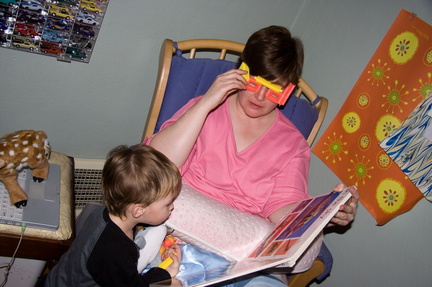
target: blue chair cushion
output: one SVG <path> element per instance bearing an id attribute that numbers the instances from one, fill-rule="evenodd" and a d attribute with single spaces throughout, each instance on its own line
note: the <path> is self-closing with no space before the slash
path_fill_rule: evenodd
<path id="1" fill-rule="evenodd" d="M 318 113 L 314 105 L 319 102 L 320 98 L 318 97 L 313 103 L 306 99 L 301 98 L 294 95 L 296 91 L 294 90 L 292 95 L 284 106 L 280 108 L 283 114 L 293 123 L 306 139 L 307 139 L 314 125 L 318 118 Z"/>
<path id="2" fill-rule="evenodd" d="M 164 98 L 154 132 L 158 132 L 162 124 L 191 99 L 205 93 L 218 75 L 236 67 L 236 63 L 228 60 L 219 60 L 199 58 L 187 59 L 182 56 L 182 51 L 178 49 L 172 59 L 171 67 Z M 318 117 L 317 112 L 312 103 L 305 99 L 292 95 L 281 109 L 282 113 L 296 126 L 306 139 L 310 133 L 312 128 Z"/>
<path id="3" fill-rule="evenodd" d="M 323 262 L 325 266 L 325 269 L 323 273 L 316 278 L 319 282 L 323 281 L 326 277 L 330 275 L 332 269 L 333 263 L 333 258 L 331 253 L 327 246 L 326 246 L 324 242 L 321 247 L 320 252 L 318 256 Z"/>
<path id="4" fill-rule="evenodd" d="M 236 63 L 226 60 L 218 60 L 199 58 L 191 59 L 187 59 L 182 56 L 181 50 L 177 50 L 176 54 L 173 56 L 168 81 L 164 98 L 155 129 L 155 133 L 159 130 L 161 125 L 173 115 L 177 111 L 192 98 L 202 95 L 207 92 L 213 82 L 218 75 L 236 67 Z"/>

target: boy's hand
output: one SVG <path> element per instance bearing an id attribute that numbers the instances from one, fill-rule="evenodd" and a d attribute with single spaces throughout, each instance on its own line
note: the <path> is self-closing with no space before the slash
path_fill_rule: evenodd
<path id="1" fill-rule="evenodd" d="M 161 257 L 162 260 L 166 260 L 170 256 L 173 261 L 166 269 L 172 277 L 174 277 L 178 274 L 181 260 L 181 250 L 179 245 L 178 244 L 174 244 L 166 250 L 164 254 Z"/>

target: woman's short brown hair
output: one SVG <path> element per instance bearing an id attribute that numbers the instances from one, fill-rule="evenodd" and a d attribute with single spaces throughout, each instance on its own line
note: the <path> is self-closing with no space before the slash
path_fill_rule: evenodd
<path id="1" fill-rule="evenodd" d="M 115 148 L 109 152 L 108 157 L 103 169 L 102 176 L 103 201 L 109 212 L 117 216 L 121 216 L 125 215 L 126 208 L 129 204 L 138 203 L 143 204 L 147 206 L 172 194 L 176 197 L 179 193 L 181 189 L 181 177 L 178 168 L 164 155 L 160 152 L 149 146 L 143 145 L 138 145 L 129 147 L 123 145 Z"/>
<path id="2" fill-rule="evenodd" d="M 246 63 L 249 67 L 251 75 L 260 76 L 269 81 L 276 81 L 279 85 L 291 83 L 297 84 L 300 78 L 302 72 L 304 57 L 304 52 L 303 45 L 300 39 L 292 37 L 290 31 L 284 27 L 280 26 L 270 26 L 257 31 L 252 34 L 249 38 L 241 55 L 240 60 Z"/>

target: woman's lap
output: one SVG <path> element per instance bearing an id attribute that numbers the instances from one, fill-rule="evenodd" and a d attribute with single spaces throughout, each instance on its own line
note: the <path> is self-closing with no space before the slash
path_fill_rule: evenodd
<path id="1" fill-rule="evenodd" d="M 228 282 L 224 282 L 223 284 L 212 285 L 212 287 L 258 287 L 256 286 L 263 287 L 286 287 L 287 285 L 279 279 L 276 277 L 271 275 L 265 274 L 251 274 L 251 275 L 235 279 Z"/>

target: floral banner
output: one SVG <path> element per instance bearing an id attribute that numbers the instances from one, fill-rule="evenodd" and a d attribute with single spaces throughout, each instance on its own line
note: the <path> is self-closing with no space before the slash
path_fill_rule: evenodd
<path id="1" fill-rule="evenodd" d="M 347 185 L 357 185 L 361 197 L 360 201 L 376 220 L 378 225 L 383 225 L 395 217 L 410 210 L 424 196 L 379 145 L 415 108 L 426 96 L 432 89 L 432 27 L 420 19 L 416 15 L 402 9 L 369 62 L 339 112 L 314 147 L 313 152 Z"/>

